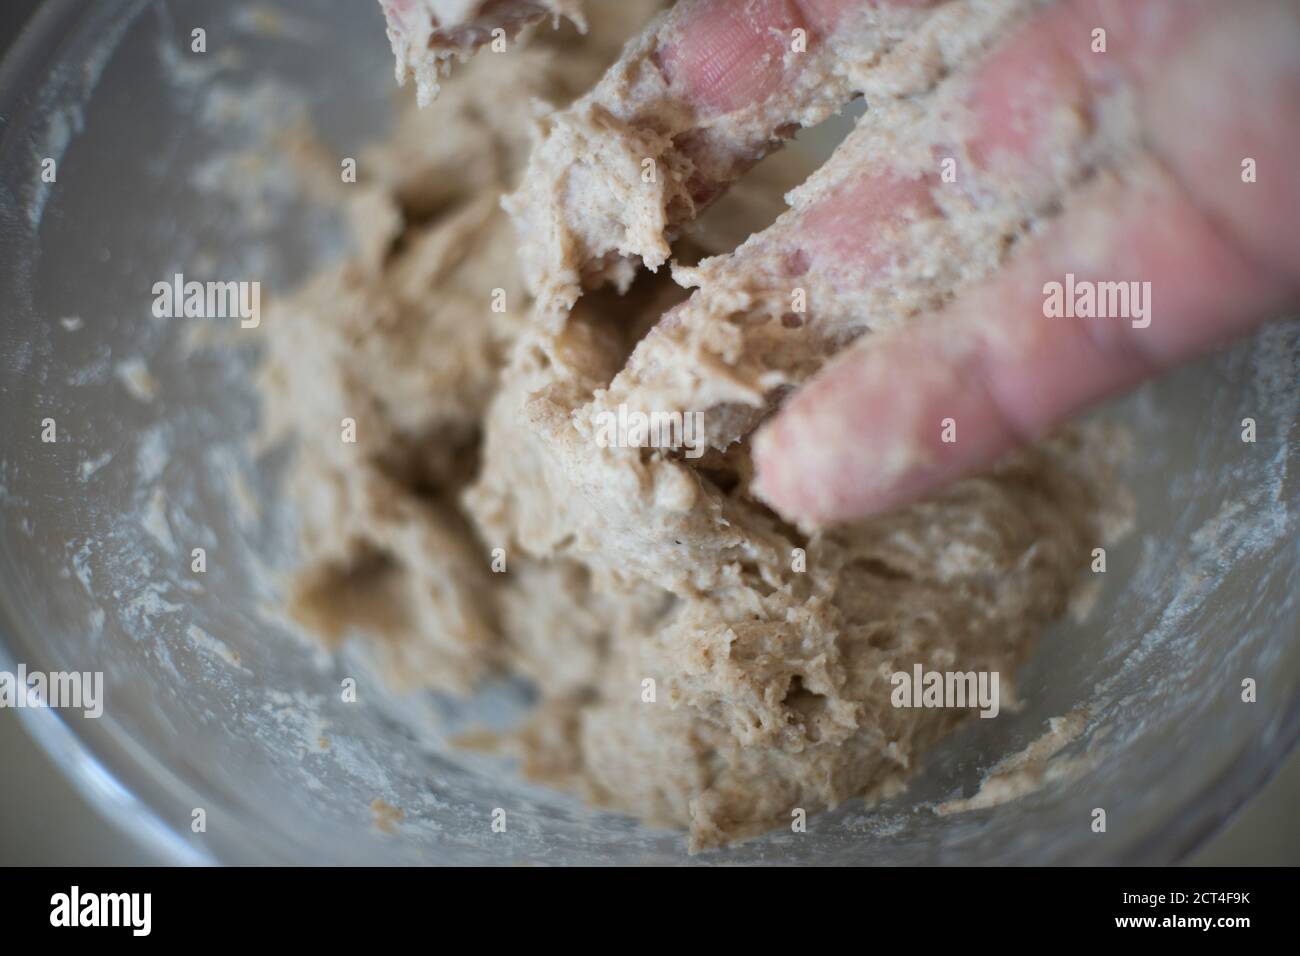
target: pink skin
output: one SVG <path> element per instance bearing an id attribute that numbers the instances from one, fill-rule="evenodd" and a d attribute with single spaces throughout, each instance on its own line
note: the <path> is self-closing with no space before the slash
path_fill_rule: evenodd
<path id="1" fill-rule="evenodd" d="M 683 26 L 681 43 L 659 49 L 659 61 L 669 82 L 678 81 L 706 113 L 726 113 L 757 103 L 789 81 L 803 65 L 796 56 L 788 65 L 783 60 L 793 28 L 807 29 L 810 45 L 831 33 L 845 11 L 861 4 L 864 0 L 685 0 L 681 8 Z M 890 6 L 925 6 L 934 0 L 883 0 Z"/>
<path id="2" fill-rule="evenodd" d="M 890 237 L 886 226 L 938 215 L 932 195 L 933 179 L 900 179 L 891 175 L 866 171 L 843 183 L 827 200 L 808 209 L 799 225 L 798 246 L 812 269 L 840 279 L 840 285 L 847 288 L 887 265 L 891 257 Z M 783 236 L 776 240 L 784 244 L 791 241 Z"/>
<path id="3" fill-rule="evenodd" d="M 1013 259 L 1008 268 L 943 311 L 852 349 L 796 394 L 759 437 L 755 452 L 760 492 L 788 518 L 819 524 L 851 519 L 908 503 L 961 476 L 977 471 L 1022 442 L 1033 440 L 1079 411 L 1256 327 L 1300 300 L 1300 247 L 1292 236 L 1300 205 L 1292 158 L 1300 153 L 1300 129 L 1285 120 L 1300 101 L 1300 23 L 1284 1 L 1239 4 L 1227 20 L 1211 1 L 1161 0 L 1116 4 L 1093 0 L 1068 0 L 1038 15 L 988 60 L 974 86 L 972 106 L 982 128 L 969 147 L 976 164 L 1033 175 L 1049 111 L 1064 102 L 1086 117 L 1096 96 L 1120 79 L 1135 80 L 1152 158 L 1171 175 L 1153 182 L 1136 176 L 1105 183 Z M 875 237 L 906 216 L 928 211 L 930 182 L 902 182 L 866 173 L 804 217 L 794 263 L 849 275 L 869 275 L 884 253 Z M 767 54 L 760 35 L 720 29 L 690 43 L 737 43 L 721 72 L 706 66 L 705 49 L 678 51 L 665 62 L 698 89 L 700 101 L 725 110 L 766 94 L 782 79 L 744 66 L 744 56 Z M 1083 279 L 1152 282 L 1153 319 L 1146 329 L 1118 319 L 1045 319 L 1042 287 L 1068 271 Z M 754 7 L 783 25 L 799 16 L 818 24 L 810 0 L 765 0 Z M 1091 54 L 1090 31 L 1097 24 L 1108 28 L 1108 54 Z M 1239 165 L 1244 155 L 1257 159 L 1259 182 L 1242 184 Z M 734 18 L 734 4 L 699 3 L 706 15 Z M 940 441 L 943 418 L 957 420 L 957 443 Z M 882 471 L 881 461 L 912 464 Z"/>
<path id="4" fill-rule="evenodd" d="M 697 98 L 699 105 L 707 112 L 725 113 L 742 108 L 771 94 L 791 79 L 797 63 L 788 71 L 781 66 L 785 45 L 782 39 L 795 28 L 807 26 L 790 0 L 753 0 L 749 3 L 696 3 L 683 12 L 686 19 L 681 42 L 660 48 L 659 62 L 670 82 L 676 79 Z"/>

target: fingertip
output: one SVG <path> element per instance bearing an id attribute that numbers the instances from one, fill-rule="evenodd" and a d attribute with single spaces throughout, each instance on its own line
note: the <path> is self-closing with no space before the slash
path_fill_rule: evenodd
<path id="1" fill-rule="evenodd" d="M 948 328 L 931 320 L 922 327 L 879 333 L 851 348 L 796 394 L 769 426 L 756 449 L 757 484 L 765 500 L 787 520 L 820 526 L 867 517 L 910 504 L 968 470 L 971 458 L 981 456 L 992 438 L 1005 438 L 963 369 L 973 361 L 974 347 Z"/>
<path id="2" fill-rule="evenodd" d="M 752 455 L 755 468 L 755 476 L 751 490 L 756 497 L 783 517 L 790 517 L 798 503 L 791 499 L 787 475 L 782 465 L 783 456 L 782 452 L 783 444 L 780 433 L 780 414 L 774 419 L 761 427 L 755 434 L 752 445 Z"/>
<path id="3" fill-rule="evenodd" d="M 871 384 L 860 376 L 869 357 L 851 353 L 807 385 L 756 436 L 754 449 L 757 494 L 782 517 L 803 527 L 821 527 L 887 508 L 894 500 L 893 480 L 899 477 L 899 456 L 890 435 L 879 427 L 885 411 L 871 395 Z"/>
<path id="4" fill-rule="evenodd" d="M 680 83 L 687 95 L 709 112 L 724 113 L 744 108 L 774 93 L 787 79 L 783 66 L 785 47 L 782 37 L 803 24 L 788 0 L 755 0 L 742 4 L 710 0 L 685 7 L 676 32 L 658 51 L 659 64 L 669 82 Z"/>
<path id="5" fill-rule="evenodd" d="M 755 436 L 753 450 L 756 477 L 753 489 L 758 498 L 787 520 L 803 527 L 821 526 L 835 520 L 837 509 L 827 498 L 833 484 L 825 479 L 827 465 L 824 443 L 817 441 L 811 434 L 818 424 L 814 418 L 810 427 L 806 412 L 797 407 L 787 407 L 760 429 Z M 803 404 L 807 401 L 797 395 L 793 402 Z"/>

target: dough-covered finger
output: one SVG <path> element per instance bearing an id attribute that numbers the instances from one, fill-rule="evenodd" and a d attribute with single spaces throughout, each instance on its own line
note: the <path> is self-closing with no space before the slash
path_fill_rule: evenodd
<path id="1" fill-rule="evenodd" d="M 906 504 L 959 477 L 983 469 L 1013 447 L 1038 438 L 1076 412 L 1163 369 L 1170 368 L 1275 314 L 1286 300 L 1286 285 L 1236 251 L 1167 176 L 1151 170 L 1134 182 L 1110 181 L 1087 193 L 1034 249 L 989 283 L 936 316 L 867 340 L 842 356 L 792 398 L 782 412 L 754 441 L 760 495 L 784 516 L 811 524 L 837 522 Z"/>

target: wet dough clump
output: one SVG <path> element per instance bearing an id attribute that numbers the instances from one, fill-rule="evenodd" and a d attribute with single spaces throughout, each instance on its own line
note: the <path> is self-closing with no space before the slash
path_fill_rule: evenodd
<path id="1" fill-rule="evenodd" d="M 789 823 L 793 809 L 815 810 L 901 788 L 923 752 L 970 711 L 894 708 L 890 675 L 898 670 L 999 671 L 1004 689 L 1046 625 L 1062 611 L 1111 518 L 1100 504 L 1115 446 L 1110 435 L 1091 429 L 1060 436 L 913 507 L 872 520 L 828 529 L 796 529 L 767 508 L 753 491 L 748 436 L 783 395 L 837 351 L 878 328 L 903 322 L 998 264 L 984 246 L 989 230 L 1012 221 L 1010 196 L 967 210 L 978 230 L 935 223 L 929 235 L 960 268 L 900 267 L 895 295 L 843 287 L 824 290 L 825 323 L 790 324 L 764 304 L 770 276 L 736 272 L 705 230 L 682 238 L 704 199 L 688 188 L 635 224 L 604 217 L 609 241 L 597 241 L 596 226 L 565 211 L 565 195 L 531 177 L 558 157 L 554 137 L 599 137 L 584 120 L 617 84 L 595 85 L 632 25 L 647 20 L 660 3 L 594 4 L 587 37 L 547 30 L 506 57 L 479 56 L 454 74 L 431 109 L 406 114 L 395 136 L 360 164 L 371 175 L 343 200 L 359 226 L 355 257 L 315 279 L 265 320 L 272 345 L 264 376 L 272 434 L 294 434 L 293 494 L 299 507 L 304 559 L 291 599 L 298 615 L 330 641 L 361 636 L 400 690 L 431 688 L 467 694 L 489 673 L 518 674 L 537 687 L 539 706 L 508 743 L 529 776 L 647 821 L 689 829 L 692 848 L 715 846 Z M 594 416 L 618 405 L 704 411 L 707 440 L 699 458 L 675 448 L 600 447 Z M 776 107 L 714 132 L 711 149 L 728 136 L 733 161 L 706 167 L 719 180 L 754 165 L 735 150 L 771 151 L 762 124 L 788 122 Z M 881 65 L 893 48 L 926 26 L 910 12 L 870 54 Z M 678 274 L 696 293 L 640 266 L 667 253 L 699 264 Z M 965 11 L 976 35 L 1016 6 L 978 2 Z M 925 106 L 881 104 L 902 127 L 925 129 Z M 945 69 L 899 74 L 900 96 L 935 85 Z M 825 66 L 847 96 L 857 75 L 886 88 L 883 73 Z M 633 41 L 606 77 L 625 71 L 668 19 Z M 624 144 L 643 113 L 628 105 L 610 130 Z M 710 161 L 696 150 L 664 160 L 690 182 L 692 163 Z M 583 239 L 531 231 L 554 219 Z M 530 96 L 555 105 L 534 128 Z M 873 304 L 869 321 L 847 304 L 849 292 Z M 339 440 L 342 420 L 355 422 L 355 443 Z M 760 212 L 742 235 L 769 225 Z M 822 90 L 808 120 L 823 115 Z M 770 175 L 776 156 L 750 175 Z M 494 549 L 508 569 L 493 573 Z M 879 130 L 869 145 L 886 154 Z M 727 216 L 745 222 L 739 202 Z"/>

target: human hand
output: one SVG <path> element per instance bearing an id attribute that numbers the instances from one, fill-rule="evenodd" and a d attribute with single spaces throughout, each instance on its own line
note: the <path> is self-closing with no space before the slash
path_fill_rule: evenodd
<path id="1" fill-rule="evenodd" d="M 785 516 L 818 524 L 852 518 L 909 503 L 951 480 L 978 470 L 1021 442 L 1032 441 L 1092 404 L 1186 361 L 1277 316 L 1300 299 L 1300 184 L 1294 175 L 1300 132 L 1291 120 L 1300 106 L 1300 10 L 1287 2 L 1234 4 L 1230 16 L 1222 4 L 1166 2 L 1114 3 L 1068 0 L 1047 9 L 1009 39 L 980 67 L 972 92 L 976 126 L 971 154 L 1028 176 L 1051 161 L 1041 150 L 1053 113 L 1064 105 L 1083 115 L 1115 83 L 1132 83 L 1142 126 L 1142 152 L 1156 173 L 1102 178 L 1010 259 L 1004 268 L 938 311 L 883 333 L 866 336 L 796 393 L 756 440 L 757 481 L 764 497 Z M 1147 319 L 1046 317 L 1044 286 L 1069 274 L 1085 280 L 1150 282 Z M 813 241 L 831 259 L 870 249 L 870 237 L 896 204 L 867 181 L 864 189 L 837 197 L 842 207 L 815 222 L 827 232 Z M 1092 54 L 1087 39 L 1096 24 L 1109 25 L 1109 53 Z M 956 441 L 943 441 L 943 420 L 955 422 Z M 1254 160 L 1255 182 L 1243 174 L 1246 158 Z"/>
<path id="2" fill-rule="evenodd" d="M 1227 7 L 1212 0 L 953 0 L 682 0 L 646 46 L 659 76 L 618 71 L 590 106 L 618 117 L 582 155 L 557 160 L 570 188 L 519 202 L 524 235 L 543 250 L 533 278 L 548 298 L 571 299 L 619 259 L 640 258 L 652 269 L 667 258 L 668 239 L 778 141 L 853 91 L 867 89 L 868 117 L 828 166 L 839 166 L 776 223 L 694 278 L 703 294 L 668 315 L 611 386 L 610 396 L 652 395 L 672 407 L 708 410 L 725 423 L 716 445 L 748 432 L 780 394 L 757 384 L 769 372 L 799 387 L 755 438 L 756 490 L 783 516 L 815 525 L 850 519 L 908 503 L 1046 433 L 1083 409 L 1274 318 L 1300 298 L 1300 245 L 1290 238 L 1300 211 L 1300 189 L 1292 174 L 1300 136 L 1291 120 L 1300 104 L 1300 11 L 1286 0 L 1250 0 Z M 628 182 L 602 192 L 598 154 L 648 148 L 658 132 L 691 175 L 676 195 L 662 186 L 663 229 L 629 226 Z M 712 285 L 737 286 L 765 312 L 793 286 L 819 286 L 786 332 L 753 332 L 755 315 L 717 337 L 709 327 L 734 320 L 705 301 Z M 1050 292 L 1100 291 L 1130 291 L 1121 315 L 1052 317 Z M 682 379 L 675 369 L 713 347 L 702 367 L 723 367 L 720 390 Z M 961 14 L 916 44 L 931 11 Z M 749 411 L 709 404 L 726 392 L 745 396 Z M 790 37 L 805 31 L 809 53 L 791 56 Z M 977 52 L 961 52 L 961 33 L 982 35 Z M 825 369 L 817 353 L 840 351 Z"/>

